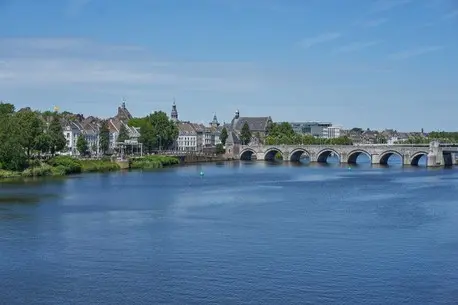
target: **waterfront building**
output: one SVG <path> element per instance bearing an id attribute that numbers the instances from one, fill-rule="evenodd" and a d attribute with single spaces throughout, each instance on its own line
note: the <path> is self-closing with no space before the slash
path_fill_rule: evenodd
<path id="1" fill-rule="evenodd" d="M 129 137 L 129 142 L 134 144 L 138 144 L 138 140 L 140 136 L 139 128 L 132 127 L 128 125 L 128 121 L 133 118 L 133 117 L 129 111 L 126 106 L 125 100 L 124 99 L 120 107 L 118 107 L 117 115 L 115 117 L 108 119 L 108 126 L 110 134 L 109 139 L 109 147 L 112 152 L 118 148 L 119 144 L 118 139 L 122 126 L 126 127 Z"/>
<path id="2" fill-rule="evenodd" d="M 83 133 L 82 127 L 79 123 L 72 121 L 67 121 L 63 123 L 63 131 L 67 144 L 66 142 L 67 154 L 68 154 L 72 156 L 77 155 L 79 154 L 77 148 L 77 140 L 79 136 Z"/>
<path id="3" fill-rule="evenodd" d="M 214 114 L 213 119 L 210 123 L 210 128 L 209 128 L 211 132 L 211 145 L 214 146 L 221 144 L 220 136 L 223 128 L 218 121 L 216 114 Z"/>
<path id="4" fill-rule="evenodd" d="M 110 133 L 109 141 L 109 145 L 110 149 L 114 150 L 115 149 L 119 146 L 118 141 L 119 134 L 122 127 L 123 126 L 125 127 L 128 132 L 129 137 L 129 141 L 133 143 L 138 143 L 138 138 L 139 140 L 140 134 L 139 129 L 129 126 L 126 121 L 120 120 L 120 119 L 116 117 L 114 118 L 109 119 L 109 125 L 108 125 Z"/>
<path id="5" fill-rule="evenodd" d="M 88 144 L 89 153 L 93 154 L 97 154 L 99 150 L 99 129 L 98 122 L 92 117 L 90 117 L 81 121 L 75 120 L 63 120 L 63 130 L 64 136 L 67 142 L 67 154 L 72 156 L 76 156 L 80 155 L 80 154 L 77 148 L 77 142 L 79 137 L 83 136 Z"/>
<path id="6" fill-rule="evenodd" d="M 226 142 L 226 145 L 240 144 L 240 137 L 242 128 L 245 123 L 247 123 L 249 127 L 250 131 L 252 135 L 252 142 L 262 142 L 266 136 L 268 131 L 269 126 L 272 124 L 272 120 L 270 116 L 266 117 L 241 117 L 239 110 L 237 110 L 230 124 L 226 125 L 225 126 L 228 132 L 228 138 Z"/>
<path id="7" fill-rule="evenodd" d="M 81 123 L 81 124 L 83 128 L 83 133 L 87 143 L 88 143 L 89 152 L 93 155 L 99 155 L 100 145 L 99 131 L 100 127 L 98 119 L 91 116 L 87 118 Z"/>
<path id="8" fill-rule="evenodd" d="M 179 122 L 178 125 L 179 133 L 177 141 L 177 149 L 180 151 L 197 151 L 197 133 L 192 124 L 188 122 Z"/>
<path id="9" fill-rule="evenodd" d="M 213 118 L 208 127 L 201 123 L 195 123 L 187 121 L 180 121 L 178 118 L 178 113 L 176 104 L 174 100 L 172 107 L 172 110 L 170 114 L 172 120 L 176 122 L 179 130 L 179 134 L 175 146 L 178 151 L 202 151 L 212 149 L 221 142 L 219 138 L 222 129 L 215 114 L 214 114 Z"/>

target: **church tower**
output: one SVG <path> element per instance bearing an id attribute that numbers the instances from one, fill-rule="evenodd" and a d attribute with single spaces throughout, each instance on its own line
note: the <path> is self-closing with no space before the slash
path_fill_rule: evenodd
<path id="1" fill-rule="evenodd" d="M 212 122 L 210 122 L 210 126 L 215 128 L 219 126 L 221 124 L 218 121 L 216 114 L 214 114 Z"/>
<path id="2" fill-rule="evenodd" d="M 173 102 L 171 114 L 171 119 L 176 122 L 178 121 L 178 114 L 175 102 L 175 99 Z"/>

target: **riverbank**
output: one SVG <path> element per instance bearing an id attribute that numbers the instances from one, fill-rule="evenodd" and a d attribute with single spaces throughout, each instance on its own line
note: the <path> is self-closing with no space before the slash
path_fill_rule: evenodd
<path id="1" fill-rule="evenodd" d="M 92 160 L 77 159 L 69 156 L 57 156 L 46 161 L 32 161 L 26 169 L 21 172 L 5 170 L 0 169 L 0 180 L 5 179 L 27 178 L 53 176 L 64 176 L 73 174 L 86 173 L 107 172 L 118 171 L 122 169 L 120 165 L 108 159 Z M 180 164 L 181 162 L 178 158 L 170 156 L 161 156 L 156 155 L 152 156 L 146 156 L 137 158 L 133 158 L 128 160 L 129 165 L 128 168 L 133 169 L 142 169 L 144 170 L 161 168 Z"/>

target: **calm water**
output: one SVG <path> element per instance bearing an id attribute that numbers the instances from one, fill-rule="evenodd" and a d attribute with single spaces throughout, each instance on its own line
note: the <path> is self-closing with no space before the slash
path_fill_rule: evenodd
<path id="1" fill-rule="evenodd" d="M 139 172 L 83 175 L 60 180 L 47 180 L 24 184 L 0 184 L 0 304 L 314 304 L 458 304 L 458 169 L 428 170 L 424 168 L 374 168 L 364 165 L 350 169 L 336 165 L 326 166 L 288 166 L 254 162 L 196 166 L 145 173 Z M 198 176 L 202 169 L 205 177 Z"/>

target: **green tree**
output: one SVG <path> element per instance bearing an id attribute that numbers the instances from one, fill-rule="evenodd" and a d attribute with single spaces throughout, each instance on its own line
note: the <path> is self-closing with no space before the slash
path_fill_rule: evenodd
<path id="1" fill-rule="evenodd" d="M 155 132 L 151 123 L 148 122 L 141 127 L 140 128 L 140 136 L 139 141 L 143 144 L 143 148 L 145 152 L 149 152 L 153 151 L 155 146 L 156 142 Z"/>
<path id="2" fill-rule="evenodd" d="M 48 129 L 48 133 L 50 137 L 50 150 L 52 155 L 53 155 L 57 152 L 62 151 L 66 146 L 67 142 L 65 136 L 64 136 L 62 127 L 58 116 L 56 114 L 52 119 L 51 123 L 49 125 Z"/>
<path id="3" fill-rule="evenodd" d="M 243 145 L 247 145 L 250 143 L 251 139 L 251 132 L 249 126 L 247 122 L 245 122 L 242 127 L 241 134 L 241 140 Z"/>
<path id="4" fill-rule="evenodd" d="M 216 147 L 216 154 L 224 154 L 225 152 L 225 150 L 223 144 L 219 143 L 221 144 L 217 144 Z"/>
<path id="5" fill-rule="evenodd" d="M 292 137 L 296 134 L 293 129 L 290 123 L 284 122 L 280 123 L 272 123 L 270 128 L 269 135 L 272 136 L 276 137 L 280 135 L 283 135 L 288 137 Z"/>
<path id="6" fill-rule="evenodd" d="M 52 140 L 49 134 L 44 132 L 43 132 L 36 138 L 35 147 L 33 148 L 41 153 L 47 153 L 49 152 L 51 148 L 51 144 Z"/>
<path id="7" fill-rule="evenodd" d="M 223 146 L 226 144 L 226 141 L 228 137 L 228 133 L 226 128 L 224 126 L 219 137 L 220 140 Z"/>
<path id="8" fill-rule="evenodd" d="M 20 131 L 21 135 L 19 140 L 21 145 L 25 149 L 28 159 L 30 159 L 32 151 L 35 147 L 37 142 L 38 137 L 43 133 L 43 121 L 39 117 L 37 113 L 30 110 L 24 110 L 16 113 L 16 118 L 18 123 L 21 127 Z"/>
<path id="9" fill-rule="evenodd" d="M 100 149 L 103 154 L 107 154 L 109 150 L 110 134 L 108 125 L 108 121 L 104 120 L 101 124 L 101 126 L 99 132 L 99 137 Z"/>
<path id="10" fill-rule="evenodd" d="M 157 111 L 144 118 L 144 123 L 141 124 L 140 129 L 140 142 L 143 143 L 143 146 L 146 152 L 150 152 L 157 148 L 162 147 L 167 149 L 174 144 L 178 136 L 179 131 L 176 123 L 169 119 L 166 113 L 161 111 Z"/>
<path id="11" fill-rule="evenodd" d="M 147 117 L 144 117 L 140 118 L 133 118 L 128 121 L 128 125 L 133 127 L 137 127 L 140 128 L 145 125 L 147 121 Z"/>
<path id="12" fill-rule="evenodd" d="M 129 133 L 126 127 L 122 122 L 121 125 L 119 133 L 117 140 L 117 142 L 126 142 L 124 141 L 130 139 Z"/>
<path id="13" fill-rule="evenodd" d="M 76 145 L 77 147 L 77 149 L 80 154 L 81 155 L 85 155 L 87 154 L 89 149 L 87 140 L 85 138 L 82 134 L 78 136 Z"/>
<path id="14" fill-rule="evenodd" d="M 13 104 L 2 102 L 0 102 L 0 116 L 5 115 L 10 115 L 14 113 L 15 111 L 15 106 Z"/>
<path id="15" fill-rule="evenodd" d="M 0 163 L 2 164 L 2 168 L 8 170 L 14 170 L 18 171 L 24 169 L 26 165 L 26 154 L 20 142 L 21 132 L 20 134 L 21 127 L 18 123 L 18 121 L 14 114 L 15 107 L 11 104 L 5 103 L 0 103 Z"/>

